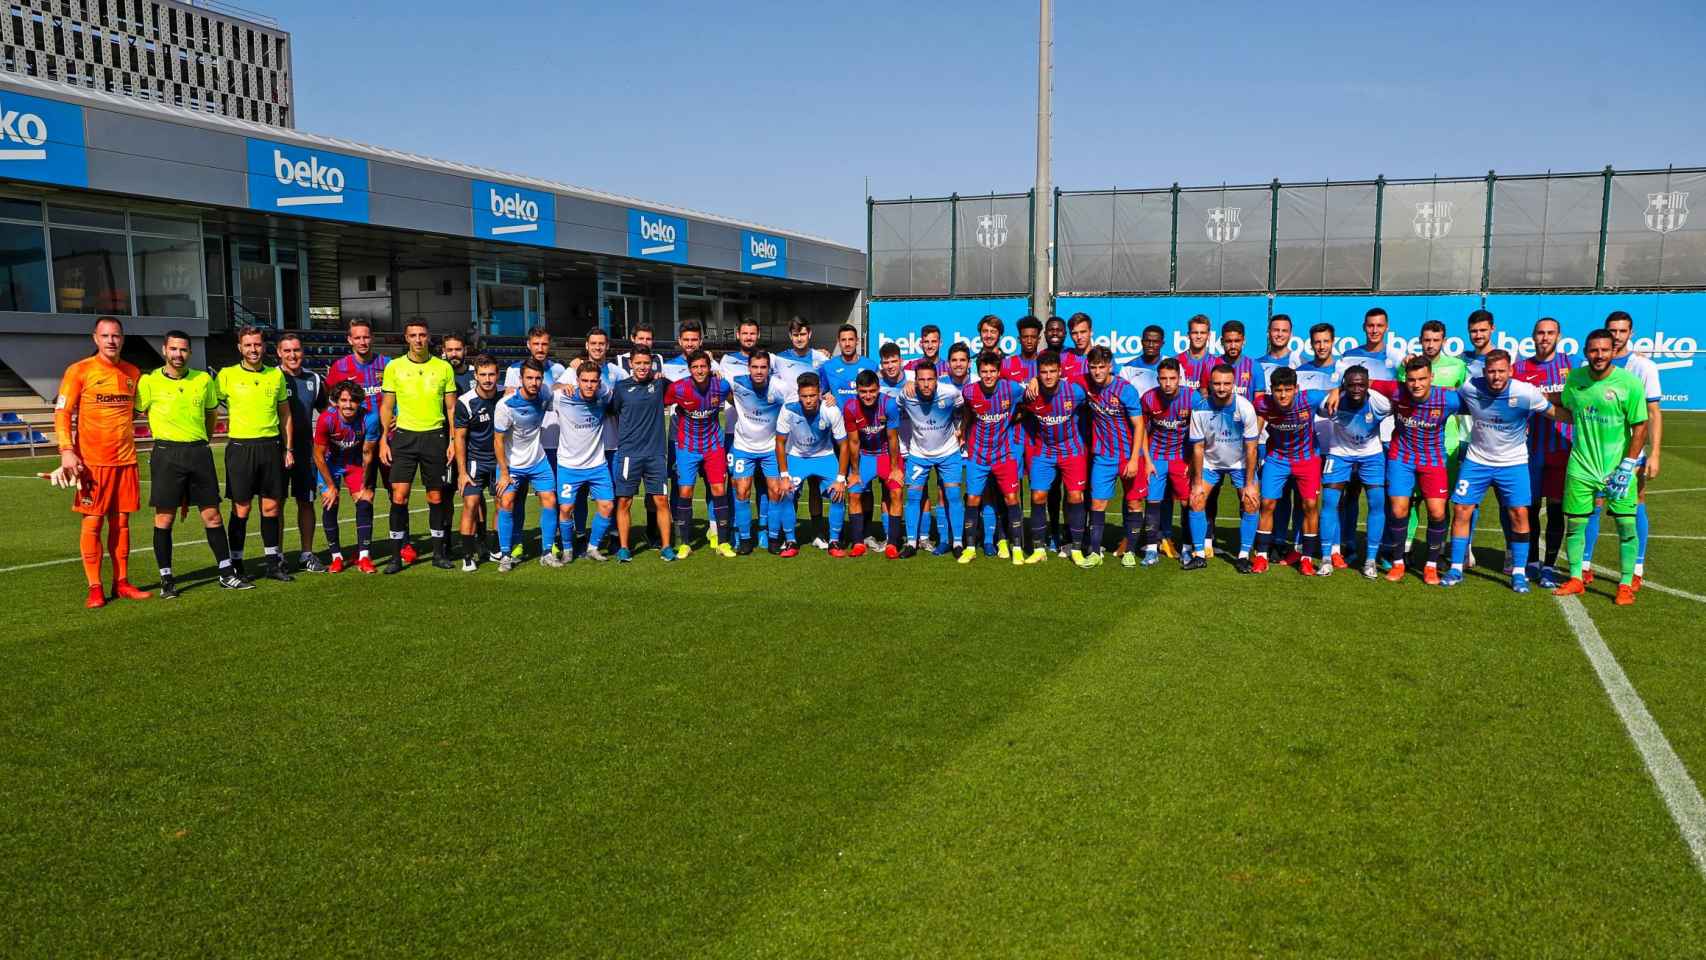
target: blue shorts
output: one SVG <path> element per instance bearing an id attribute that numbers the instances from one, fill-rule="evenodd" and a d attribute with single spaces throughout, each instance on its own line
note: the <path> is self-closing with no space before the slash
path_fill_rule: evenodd
<path id="1" fill-rule="evenodd" d="M 648 495 L 656 496 L 666 494 L 668 472 L 665 456 L 654 454 L 633 456 L 617 451 L 614 457 L 611 472 L 615 496 L 627 498 L 635 496 L 643 483 L 645 491 Z"/>
<path id="2" fill-rule="evenodd" d="M 1121 477 L 1121 472 L 1127 461 L 1126 459 L 1098 455 L 1093 458 L 1089 479 L 1089 495 L 1092 500 L 1112 500 L 1117 482 Z M 1138 479 L 1125 484 L 1127 502 L 1139 502 L 1147 491 L 1147 484 Z"/>
<path id="3" fill-rule="evenodd" d="M 1154 472 L 1148 479 L 1147 488 L 1147 500 L 1152 503 L 1162 502 L 1170 492 L 1174 501 L 1187 501 L 1189 494 L 1189 460 L 1182 454 L 1177 457 L 1159 459 L 1152 461 Z"/>
<path id="4" fill-rule="evenodd" d="M 774 448 L 762 453 L 751 453 L 734 449 L 730 457 L 730 475 L 736 479 L 752 478 L 760 472 L 767 478 L 777 477 L 779 473 Z"/>
<path id="5" fill-rule="evenodd" d="M 943 487 L 961 484 L 964 476 L 963 457 L 956 451 L 940 457 L 925 457 L 909 454 L 906 458 L 905 480 L 909 487 L 924 487 L 932 469 L 937 471 L 940 483 Z"/>
<path id="6" fill-rule="evenodd" d="M 523 490 L 529 487 L 536 492 L 555 493 L 556 477 L 552 461 L 542 459 L 533 465 L 523 469 L 510 469 L 510 483 L 503 492 L 507 494 L 514 491 Z"/>
<path id="7" fill-rule="evenodd" d="M 605 466 L 586 468 L 568 468 L 559 466 L 557 470 L 557 481 L 560 500 L 565 504 L 572 503 L 580 489 L 584 487 L 589 498 L 595 501 L 609 501 L 615 498 L 609 468 Z"/>
<path id="8" fill-rule="evenodd" d="M 1246 473 L 1243 468 L 1220 470 L 1206 465 L 1202 468 L 1202 481 L 1210 488 L 1212 497 L 1213 490 L 1223 479 L 1229 481 L 1235 488 L 1241 488 L 1245 485 Z"/>
<path id="9" fill-rule="evenodd" d="M 1493 487 L 1500 505 L 1507 509 L 1514 506 L 1528 507 L 1532 501 L 1529 469 L 1527 463 L 1500 467 L 1487 465 L 1465 457 L 1459 469 L 1451 500 L 1455 504 L 1478 505 L 1483 498 L 1489 485 Z"/>
<path id="10" fill-rule="evenodd" d="M 1358 480 L 1366 487 L 1384 487 L 1386 478 L 1386 455 L 1379 453 L 1356 456 L 1328 455 L 1323 462 L 1323 483 L 1345 483 L 1354 478 Z"/>
<path id="11" fill-rule="evenodd" d="M 1082 453 L 1069 456 L 1057 456 L 1038 451 L 1030 460 L 1028 466 L 1028 479 L 1032 493 L 1049 490 L 1058 478 L 1067 492 L 1083 492 L 1088 484 L 1088 457 Z"/>
<path id="12" fill-rule="evenodd" d="M 473 460 L 468 463 L 469 483 L 462 488 L 460 495 L 464 497 L 482 496 L 488 491 L 495 496 L 498 492 L 496 488 L 497 471 L 495 462 L 485 462 Z"/>
<path id="13" fill-rule="evenodd" d="M 900 490 L 899 486 L 891 485 L 888 479 L 889 457 L 886 447 L 880 453 L 861 452 L 859 456 L 859 484 L 849 484 L 849 493 L 862 493 L 868 490 Z"/>
<path id="14" fill-rule="evenodd" d="M 816 477 L 827 485 L 834 485 L 838 474 L 839 460 L 835 455 L 826 454 L 812 457 L 791 457 L 788 464 L 792 490 L 798 490 L 808 478 Z"/>

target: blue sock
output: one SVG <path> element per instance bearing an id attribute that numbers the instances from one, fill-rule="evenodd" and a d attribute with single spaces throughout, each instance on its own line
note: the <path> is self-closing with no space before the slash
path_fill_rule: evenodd
<path id="1" fill-rule="evenodd" d="M 942 535 L 945 540 L 951 539 L 957 546 L 962 545 L 965 506 L 960 494 L 960 486 L 956 484 L 944 485 L 944 491 L 947 498 L 947 506 L 945 512 L 945 526 L 941 527 Z"/>
<path id="2" fill-rule="evenodd" d="M 980 508 L 980 517 L 983 529 L 983 541 L 986 546 L 993 546 L 998 538 L 998 522 L 996 516 L 996 510 L 993 504 L 986 499 Z"/>
<path id="3" fill-rule="evenodd" d="M 1255 538 L 1259 515 L 1254 513 L 1240 514 L 1240 552 L 1244 553 L 1251 550 Z"/>
<path id="4" fill-rule="evenodd" d="M 601 512 L 595 512 L 591 521 L 589 541 L 589 549 L 598 547 L 611 527 L 613 515 L 606 515 Z"/>
<path id="5" fill-rule="evenodd" d="M 1365 497 L 1367 505 L 1367 530 L 1365 540 L 1366 559 L 1375 559 L 1378 546 L 1382 543 L 1387 522 L 1384 486 L 1365 487 Z M 1354 535 L 1354 515 L 1353 522 L 1349 530 Z M 1354 501 L 1350 501 L 1354 512 Z"/>
<path id="6" fill-rule="evenodd" d="M 1206 511 L 1191 510 L 1188 517 L 1189 525 L 1190 547 L 1200 552 L 1206 544 L 1207 530 Z"/>
<path id="7" fill-rule="evenodd" d="M 786 502 L 772 504 L 766 520 L 766 527 L 767 535 L 772 545 L 780 542 L 783 538 L 783 527 Z"/>
<path id="8" fill-rule="evenodd" d="M 1066 538 L 1065 545 L 1071 548 L 1080 548 L 1085 539 L 1086 531 L 1086 504 L 1082 501 L 1074 503 L 1068 499 L 1063 505 L 1066 528 L 1065 534 Z"/>
<path id="9" fill-rule="evenodd" d="M 711 498 L 710 511 L 716 525 L 720 542 L 731 545 L 733 540 L 730 519 L 732 499 L 725 491 L 725 496 L 715 496 Z"/>
<path id="10" fill-rule="evenodd" d="M 885 537 L 887 544 L 892 545 L 898 548 L 903 544 L 904 536 L 901 526 L 901 520 L 899 516 L 887 513 L 885 508 Z"/>
<path id="11" fill-rule="evenodd" d="M 557 549 L 560 544 L 563 549 L 574 553 L 577 531 L 584 529 L 575 519 L 573 509 L 569 510 L 570 516 L 563 518 L 561 509 L 553 511 L 541 511 L 556 513 L 556 526 L 555 535 L 556 539 L 548 543 L 548 549 Z"/>
<path id="12" fill-rule="evenodd" d="M 931 515 L 935 530 L 935 540 L 940 543 L 949 542 L 958 538 L 960 531 L 959 524 L 949 526 L 951 519 L 949 512 L 938 500 L 931 510 Z"/>
<path id="13" fill-rule="evenodd" d="M 1127 541 L 1126 548 L 1128 552 L 1136 552 L 1143 548 L 1144 532 L 1147 513 L 1142 510 L 1134 509 L 1132 504 L 1126 503 L 1122 517 L 1125 537 Z"/>
<path id="14" fill-rule="evenodd" d="M 832 543 L 839 541 L 843 525 L 846 508 L 845 500 L 839 501 L 832 500 L 829 505 L 828 516 L 829 536 Z"/>
<path id="15" fill-rule="evenodd" d="M 1649 523 L 1646 503 L 1637 503 L 1635 518 L 1637 539 L 1637 546 L 1636 565 L 1644 564 L 1645 555 L 1648 539 Z"/>
<path id="16" fill-rule="evenodd" d="M 568 533 L 559 532 L 565 543 L 565 549 L 574 550 L 576 545 L 575 540 L 578 532 L 588 530 L 588 508 L 590 496 L 587 492 L 587 486 L 583 485 L 577 490 L 572 512 L 572 528 Z M 589 546 L 596 546 L 596 541 L 589 541 Z"/>
<path id="17" fill-rule="evenodd" d="M 546 509 L 542 508 L 540 512 L 541 522 L 541 537 L 543 549 L 547 551 L 553 549 L 558 541 L 558 511 L 554 509 Z"/>
<path id="18" fill-rule="evenodd" d="M 1084 532 L 1083 547 L 1086 553 L 1099 552 L 1102 548 L 1103 534 L 1106 516 L 1105 510 L 1090 509 L 1088 513 L 1088 521 Z"/>
<path id="19" fill-rule="evenodd" d="M 1469 537 L 1458 537 L 1454 536 L 1451 540 L 1450 551 L 1450 561 L 1453 570 L 1460 570 L 1465 562 L 1469 541 Z"/>
<path id="20" fill-rule="evenodd" d="M 799 491 L 797 487 L 786 503 L 775 505 L 781 509 L 772 511 L 773 517 L 778 511 L 781 515 L 779 521 L 780 534 L 784 542 L 795 541 L 797 530 L 797 519 Z"/>
<path id="21" fill-rule="evenodd" d="M 906 491 L 905 510 L 905 537 L 913 541 L 922 536 L 923 504 L 924 491 L 922 487 L 909 485 Z"/>
<path id="22" fill-rule="evenodd" d="M 1047 508 L 1046 503 L 1040 504 L 1033 503 L 1030 517 L 1031 547 L 1032 551 L 1047 548 Z"/>
<path id="23" fill-rule="evenodd" d="M 512 529 L 515 535 L 524 535 L 526 527 L 526 503 L 529 489 L 523 484 L 516 490 L 516 502 L 512 511 Z"/>
<path id="24" fill-rule="evenodd" d="M 753 539 L 752 523 L 753 519 L 753 512 L 751 500 L 747 498 L 737 498 L 733 503 L 735 535 L 738 540 Z"/>
<path id="25" fill-rule="evenodd" d="M 507 556 L 513 547 L 516 510 L 497 510 L 497 528 L 499 551 Z"/>
<path id="26" fill-rule="evenodd" d="M 1517 576 L 1525 576 L 1530 553 L 1530 544 L 1527 536 L 1519 536 L 1510 542 L 1510 550 L 1513 568 L 1513 574 Z"/>
<path id="27" fill-rule="evenodd" d="M 1288 551 L 1289 547 L 1294 541 L 1290 527 L 1292 518 L 1291 492 L 1288 486 L 1277 500 L 1273 517 L 1273 543 L 1278 544 L 1281 555 Z M 1301 517 L 1298 518 L 1301 526 Z"/>
<path id="28" fill-rule="evenodd" d="M 770 514 L 772 505 L 765 486 L 758 486 L 758 506 L 757 515 L 759 519 L 759 526 L 764 529 L 768 529 L 768 518 Z M 737 533 L 745 536 L 751 525 L 750 504 L 748 508 L 749 514 L 747 521 L 743 523 L 739 521 L 737 511 Z"/>
<path id="29" fill-rule="evenodd" d="M 1340 529 L 1339 524 L 1339 508 L 1343 490 L 1328 487 L 1323 489 L 1320 517 L 1320 537 L 1330 553 L 1332 547 L 1339 544 Z"/>
<path id="30" fill-rule="evenodd" d="M 1584 543 L 1583 564 L 1584 569 L 1591 565 L 1595 545 L 1599 536 L 1602 511 L 1597 508 L 1587 519 L 1584 533 L 1585 539 Z"/>

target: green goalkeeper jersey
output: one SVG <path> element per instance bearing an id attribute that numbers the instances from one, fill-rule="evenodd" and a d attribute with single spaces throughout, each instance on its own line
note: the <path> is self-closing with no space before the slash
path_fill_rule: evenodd
<path id="1" fill-rule="evenodd" d="M 1431 362 L 1433 385 L 1444 389 L 1455 390 L 1463 385 L 1468 379 L 1468 369 L 1466 363 L 1458 357 L 1442 353 Z M 1463 442 L 1464 432 L 1461 423 L 1464 417 L 1454 416 L 1447 419 L 1446 428 L 1443 442 L 1445 451 L 1449 457 L 1454 455 Z"/>
<path id="2" fill-rule="evenodd" d="M 1559 403 L 1573 413 L 1574 434 L 1567 471 L 1599 485 L 1617 468 L 1627 452 L 1630 428 L 1648 420 L 1645 387 L 1640 379 L 1621 368 L 1612 367 L 1603 379 L 1595 380 L 1589 367 L 1576 367 L 1567 376 Z"/>

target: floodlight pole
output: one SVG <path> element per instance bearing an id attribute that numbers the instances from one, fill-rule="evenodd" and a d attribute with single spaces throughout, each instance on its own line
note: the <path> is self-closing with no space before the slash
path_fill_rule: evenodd
<path id="1" fill-rule="evenodd" d="M 1040 318 L 1047 318 L 1052 312 L 1053 273 L 1050 262 L 1049 238 L 1053 235 L 1049 227 L 1052 201 L 1051 182 L 1052 46 L 1052 0 L 1040 0 L 1036 177 L 1032 207 L 1031 237 L 1033 250 L 1031 313 Z"/>

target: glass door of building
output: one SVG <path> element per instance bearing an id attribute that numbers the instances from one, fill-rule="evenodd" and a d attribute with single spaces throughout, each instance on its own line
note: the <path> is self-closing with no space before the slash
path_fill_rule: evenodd
<path id="1" fill-rule="evenodd" d="M 482 282 L 477 287 L 476 320 L 481 335 L 511 337 L 525 336 L 528 330 L 539 324 L 542 313 L 542 295 L 538 286 Z"/>
<path id="2" fill-rule="evenodd" d="M 232 243 L 232 287 L 236 294 L 231 303 L 233 319 L 237 325 L 249 324 L 280 329 L 308 329 L 305 253 L 297 247 L 271 240 L 238 240 Z"/>

